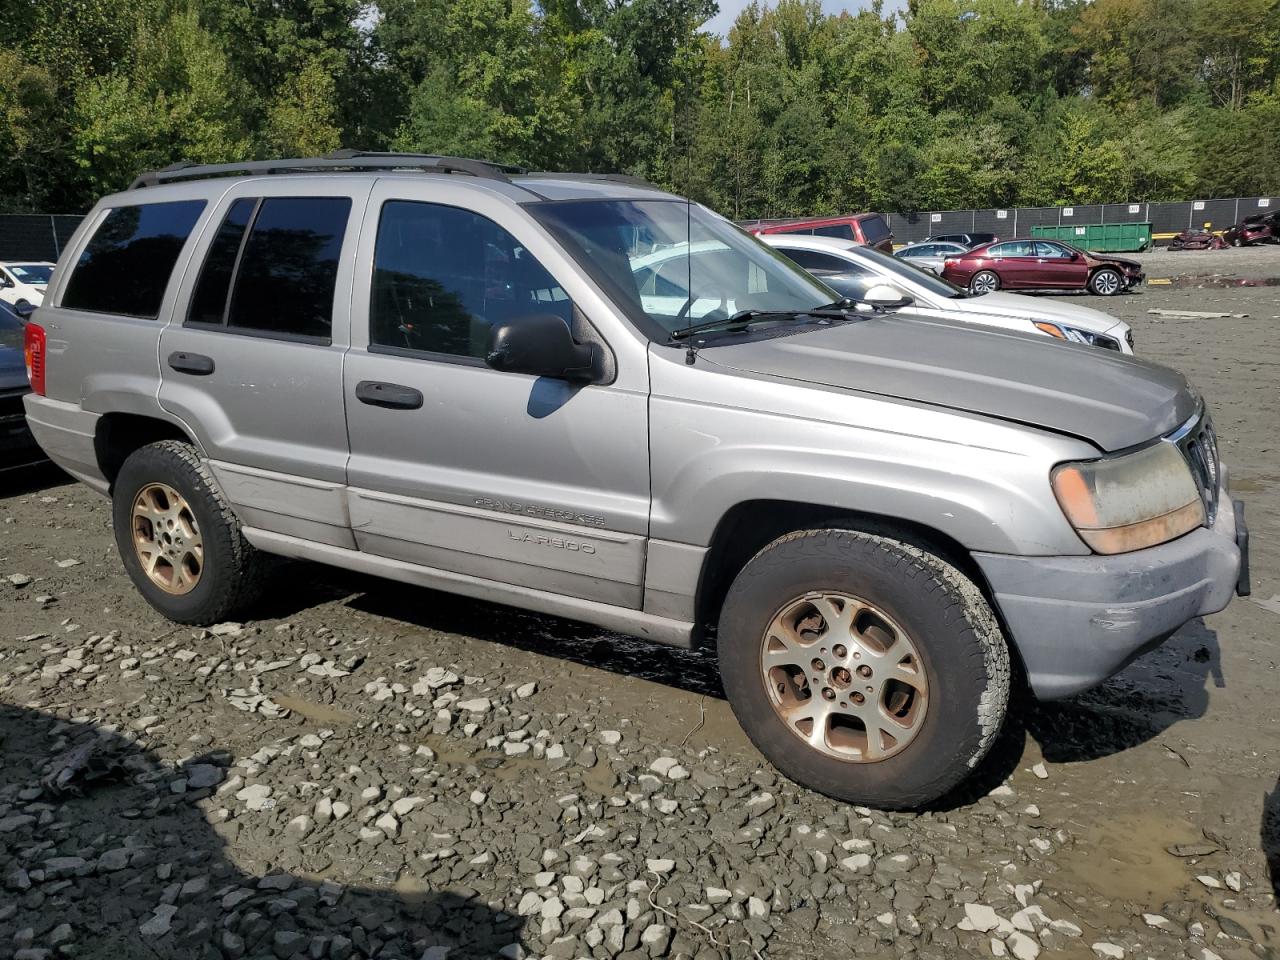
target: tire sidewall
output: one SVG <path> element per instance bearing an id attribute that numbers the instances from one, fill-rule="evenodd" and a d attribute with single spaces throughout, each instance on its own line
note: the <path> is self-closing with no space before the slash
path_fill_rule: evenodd
<path id="1" fill-rule="evenodd" d="M 988 683 L 983 657 L 974 653 L 980 644 L 952 594 L 938 588 L 929 572 L 888 552 L 875 539 L 842 538 L 844 561 L 832 563 L 830 556 L 790 556 L 765 576 L 753 576 L 750 563 L 730 590 L 720 624 L 718 642 L 722 680 L 731 705 L 756 746 L 791 779 L 835 798 L 889 807 L 915 806 L 939 796 L 956 784 L 986 751 L 978 707 Z M 928 679 L 928 705 L 921 730 L 901 752 L 879 762 L 859 763 L 830 758 L 809 747 L 777 717 L 760 671 L 759 655 L 765 629 L 783 605 L 804 595 L 825 590 L 845 592 L 876 604 L 905 630 L 919 654 Z"/>
<path id="2" fill-rule="evenodd" d="M 229 532 L 218 505 L 203 476 L 165 444 L 154 444 L 139 449 L 127 458 L 112 488 L 112 515 L 116 544 L 126 571 L 144 599 L 167 618 L 184 623 L 206 623 L 226 592 L 227 571 L 232 564 Z M 202 540 L 203 560 L 199 582 L 190 592 L 180 595 L 169 594 L 153 583 L 142 568 L 132 541 L 132 506 L 137 495 L 145 486 L 157 482 L 169 484 L 186 499 L 195 517 Z"/>

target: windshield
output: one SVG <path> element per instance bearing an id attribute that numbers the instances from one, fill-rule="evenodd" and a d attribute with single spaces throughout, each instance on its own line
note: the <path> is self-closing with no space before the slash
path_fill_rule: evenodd
<path id="1" fill-rule="evenodd" d="M 53 267 L 39 264 L 24 264 L 20 265 L 12 264 L 7 268 L 19 282 L 35 285 L 48 285 Z"/>
<path id="2" fill-rule="evenodd" d="M 730 317 L 744 310 L 768 312 L 804 312 L 838 299 L 828 287 L 726 220 L 701 207 L 676 200 L 578 200 L 531 204 L 526 208 L 557 237 L 569 253 L 651 339 L 662 340 L 692 324 Z"/>
<path id="3" fill-rule="evenodd" d="M 892 274 L 937 296 L 955 299 L 966 297 L 967 292 L 927 269 L 913 264 L 908 261 L 871 248 L 859 247 L 854 255 L 858 258 L 887 273 Z"/>

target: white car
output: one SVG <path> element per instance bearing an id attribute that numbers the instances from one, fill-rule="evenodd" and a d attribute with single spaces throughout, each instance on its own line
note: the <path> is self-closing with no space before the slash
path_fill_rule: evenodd
<path id="1" fill-rule="evenodd" d="M 959 256 L 968 252 L 968 248 L 958 243 L 937 241 L 927 241 L 908 245 L 894 251 L 894 256 L 907 261 L 918 267 L 926 268 L 936 274 L 941 275 L 944 262 L 949 257 Z"/>
<path id="2" fill-rule="evenodd" d="M 902 312 L 931 317 L 943 317 L 1043 335 L 1132 354 L 1133 336 L 1128 324 L 1101 311 L 1056 300 L 1033 297 L 1015 293 L 995 292 L 978 298 L 929 271 L 903 260 L 845 240 L 806 235 L 763 235 L 758 238 L 818 277 L 839 293 L 858 300 L 871 285 L 892 285 L 915 301 Z"/>
<path id="3" fill-rule="evenodd" d="M 6 261 L 0 263 L 0 300 L 16 306 L 26 302 L 35 308 L 42 304 L 52 271 L 55 265 L 49 262 L 20 262 Z"/>

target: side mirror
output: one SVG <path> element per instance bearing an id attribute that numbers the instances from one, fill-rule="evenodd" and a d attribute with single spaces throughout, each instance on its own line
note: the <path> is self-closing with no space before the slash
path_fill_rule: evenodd
<path id="1" fill-rule="evenodd" d="M 877 283 L 868 288 L 860 298 L 866 303 L 874 307 L 885 310 L 898 309 L 914 304 L 914 299 L 891 284 L 885 283 Z"/>
<path id="2" fill-rule="evenodd" d="M 15 285 L 14 281 L 6 276 L 0 276 L 0 288 L 9 288 Z"/>
<path id="3" fill-rule="evenodd" d="M 1070 258 L 1072 261 L 1076 261 L 1080 259 L 1080 254 L 1073 250 L 1070 254 Z"/>
<path id="4" fill-rule="evenodd" d="M 486 365 L 495 370 L 580 382 L 589 382 L 599 377 L 599 348 L 591 344 L 577 344 L 564 320 L 551 314 L 537 314 L 496 325 L 490 329 L 485 358 Z"/>
<path id="5" fill-rule="evenodd" d="M 15 313 L 20 319 L 24 321 L 28 320 L 35 311 L 36 307 L 29 302 L 24 300 L 19 303 L 13 308 Z"/>

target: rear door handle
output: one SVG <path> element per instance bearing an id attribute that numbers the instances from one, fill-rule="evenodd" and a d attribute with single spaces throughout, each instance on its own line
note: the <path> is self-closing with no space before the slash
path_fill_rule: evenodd
<path id="1" fill-rule="evenodd" d="M 204 355 L 179 351 L 171 353 L 168 358 L 168 364 L 173 370 L 194 375 L 203 376 L 212 374 L 215 369 L 215 364 L 212 358 Z"/>
<path id="2" fill-rule="evenodd" d="M 362 403 L 392 409 L 420 409 L 423 405 L 423 394 L 419 390 L 406 386 L 392 383 L 373 381 L 361 381 L 356 386 L 355 395 Z"/>

